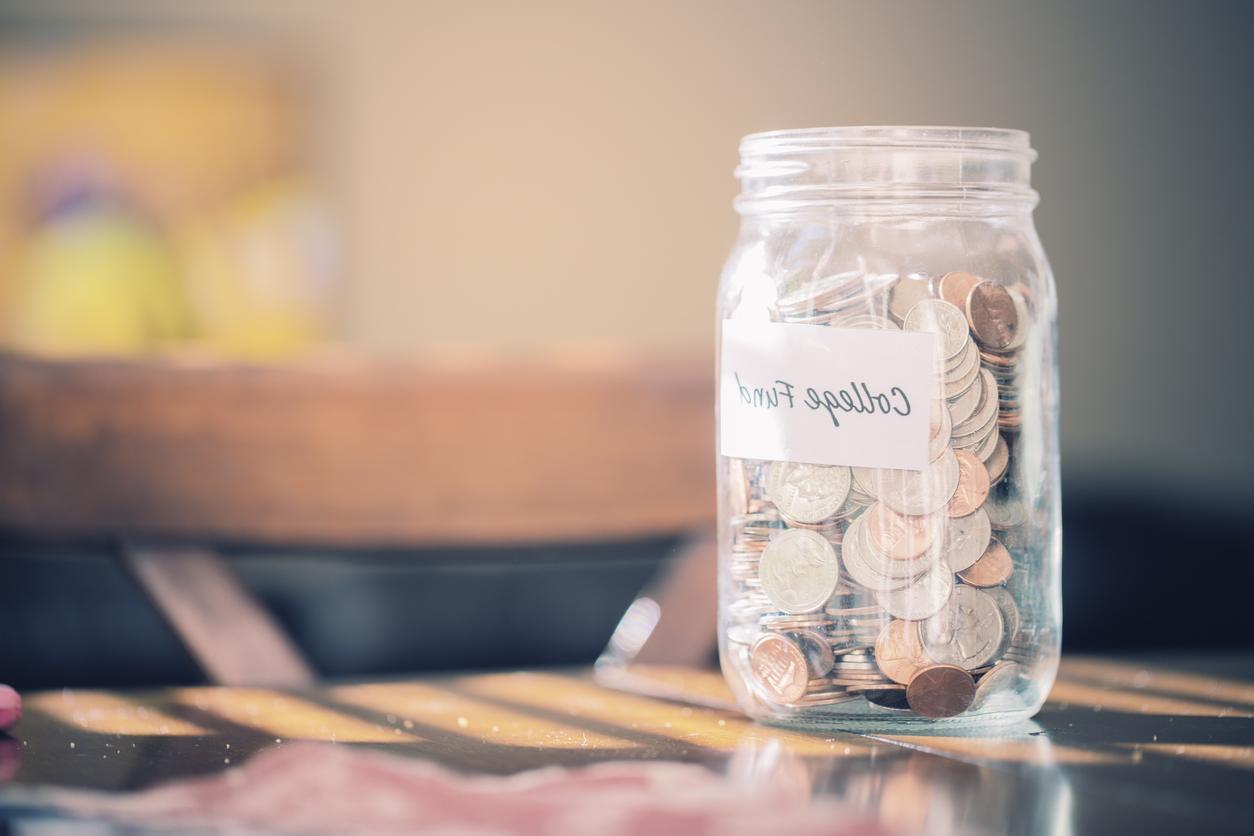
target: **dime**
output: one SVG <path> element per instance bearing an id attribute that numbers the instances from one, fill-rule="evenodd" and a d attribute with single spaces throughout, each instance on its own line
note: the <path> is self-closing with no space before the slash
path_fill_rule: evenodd
<path id="1" fill-rule="evenodd" d="M 750 651 L 750 671 L 763 696 L 774 702 L 791 703 L 804 696 L 810 678 L 806 660 L 801 648 L 791 639 L 781 634 L 769 634 L 763 636 L 754 643 Z"/>
<path id="2" fill-rule="evenodd" d="M 965 310 L 966 301 L 972 288 L 981 282 L 980 278 L 968 272 L 957 271 L 948 273 L 940 279 L 938 286 L 939 294 L 943 299 L 961 310 Z"/>
<path id="3" fill-rule="evenodd" d="M 987 470 L 988 462 L 993 456 L 996 451 L 998 444 L 1005 444 L 1004 440 L 999 432 L 992 432 L 985 441 L 977 448 L 975 452 L 977 456 L 985 465 Z M 992 476 L 990 472 L 990 485 L 993 483 Z"/>
<path id="4" fill-rule="evenodd" d="M 890 292 L 888 308 L 890 315 L 900 322 L 904 320 L 911 309 L 920 301 L 930 296 L 929 279 L 906 276 L 899 279 Z"/>
<path id="5" fill-rule="evenodd" d="M 983 388 L 979 380 L 978 370 L 976 376 L 970 387 L 960 395 L 948 399 L 949 409 L 953 426 L 961 425 L 973 416 L 980 404 Z"/>
<path id="6" fill-rule="evenodd" d="M 956 371 L 954 378 L 947 375 L 943 383 L 944 397 L 948 399 L 959 397 L 970 389 L 976 381 L 980 368 L 977 352 L 969 366 L 961 367 Z"/>
<path id="7" fill-rule="evenodd" d="M 953 495 L 958 483 L 959 473 L 958 463 L 952 450 L 946 449 L 939 458 L 922 471 L 898 470 L 881 470 L 879 486 L 879 499 L 898 513 L 917 516 L 933 513 L 943 508 Z"/>
<path id="8" fill-rule="evenodd" d="M 929 517 L 901 515 L 882 503 L 875 503 L 866 514 L 865 527 L 867 539 L 875 550 L 895 560 L 907 560 L 915 558 L 926 552 L 933 542 L 935 526 Z"/>
<path id="9" fill-rule="evenodd" d="M 984 553 L 976 562 L 966 569 L 958 572 L 958 576 L 967 584 L 977 587 L 991 587 L 998 586 L 1008 580 L 1014 570 L 1013 561 L 1008 550 L 997 539 L 992 539 Z"/>
<path id="10" fill-rule="evenodd" d="M 946 515 L 950 517 L 964 517 L 975 512 L 983 503 L 988 494 L 990 483 L 989 473 L 982 462 L 973 454 L 964 451 L 955 453 L 959 468 L 959 481 L 954 493 L 945 509 Z"/>
<path id="11" fill-rule="evenodd" d="M 984 281 L 972 287 L 965 305 L 966 317 L 972 332 L 980 343 L 994 349 L 1003 349 L 1011 345 L 1018 335 L 1019 323 L 1018 311 L 1011 295 L 1003 286 L 994 282 Z"/>
<path id="12" fill-rule="evenodd" d="M 839 579 L 839 561 L 834 547 L 820 534 L 805 529 L 794 529 L 785 532 L 772 540 L 762 555 L 759 575 L 764 593 L 777 607 L 785 612 L 795 614 L 809 613 L 819 609 L 826 603 Z"/>
<path id="13" fill-rule="evenodd" d="M 987 369 L 981 368 L 979 372 L 979 382 L 980 394 L 978 404 L 973 414 L 959 424 L 953 426 L 952 433 L 955 441 L 965 436 L 977 435 L 995 421 L 997 414 L 997 383 Z"/>
<path id="14" fill-rule="evenodd" d="M 968 709 L 974 699 L 975 687 L 973 679 L 968 672 L 958 667 L 949 665 L 934 665 L 919 671 L 908 685 L 906 693 L 909 706 L 918 715 L 933 718 L 942 718 L 954 716 Z"/>
<path id="15" fill-rule="evenodd" d="M 925 654 L 919 634 L 919 622 L 900 620 L 893 620 L 883 628 L 875 644 L 875 662 L 884 675 L 901 684 L 908 684 L 918 670 L 928 665 L 930 661 Z"/>
<path id="16" fill-rule="evenodd" d="M 1022 668 L 1017 662 L 1003 661 L 998 663 L 980 678 L 977 684 L 970 710 L 978 710 L 991 697 L 997 693 L 1012 690 L 1021 676 Z"/>
<path id="17" fill-rule="evenodd" d="M 826 466 L 792 462 L 777 462 L 771 462 L 766 481 L 766 493 L 781 513 L 791 519 L 806 523 L 818 523 L 832 516 L 844 503 L 850 489 L 851 475 L 848 466 Z"/>
<path id="18" fill-rule="evenodd" d="M 976 562 L 985 551 L 988 546 L 991 535 L 991 526 L 987 513 L 981 508 L 966 517 L 947 518 L 945 525 L 940 548 L 943 557 L 951 572 L 961 572 Z"/>
<path id="19" fill-rule="evenodd" d="M 937 663 L 955 665 L 968 670 L 978 668 L 990 662 L 997 654 L 1003 643 L 1005 626 L 1001 612 L 993 599 L 981 591 L 965 585 L 957 585 L 945 606 L 918 627 L 926 655 Z"/>
<path id="20" fill-rule="evenodd" d="M 912 584 L 900 589 L 880 591 L 876 593 L 877 599 L 886 611 L 897 618 L 915 621 L 929 617 L 942 609 L 949 598 L 953 588 L 953 576 L 946 567 L 934 567 Z"/>
<path id="21" fill-rule="evenodd" d="M 826 637 L 812 630 L 801 630 L 792 634 L 794 639 L 798 642 L 803 651 L 812 676 L 821 677 L 830 673 L 834 665 L 835 659 L 832 649 Z"/>

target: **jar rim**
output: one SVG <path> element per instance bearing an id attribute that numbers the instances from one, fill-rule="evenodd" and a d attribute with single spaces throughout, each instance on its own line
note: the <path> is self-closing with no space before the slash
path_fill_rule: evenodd
<path id="1" fill-rule="evenodd" d="M 900 149 L 985 151 L 1026 157 L 1030 162 L 1037 157 L 1030 144 L 1030 134 L 1025 130 L 988 127 L 909 125 L 862 125 L 782 129 L 751 133 L 743 137 L 740 144 L 740 155 L 822 152 L 827 150 L 884 148 Z"/>

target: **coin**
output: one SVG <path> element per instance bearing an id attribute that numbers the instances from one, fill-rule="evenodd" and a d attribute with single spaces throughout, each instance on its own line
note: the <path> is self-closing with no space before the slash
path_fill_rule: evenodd
<path id="1" fill-rule="evenodd" d="M 993 431 L 988 437 L 975 451 L 977 457 L 985 464 L 986 470 L 990 461 L 997 449 L 998 444 L 1006 445 L 1000 432 Z M 992 475 L 990 472 L 990 486 L 993 482 Z M 1008 457 L 1006 463 L 1008 466 Z"/>
<path id="2" fill-rule="evenodd" d="M 950 517 L 964 517 L 974 512 L 983 504 L 989 492 L 990 480 L 989 474 L 983 463 L 974 454 L 964 451 L 955 454 L 959 469 L 959 481 L 954 493 L 945 508 L 945 514 Z"/>
<path id="3" fill-rule="evenodd" d="M 992 660 L 1002 646 L 1005 627 L 1002 614 L 995 601 L 980 590 L 964 585 L 957 585 L 945 606 L 921 624 L 919 630 L 924 650 L 928 657 L 938 663 L 955 665 L 968 670 L 980 667 Z"/>
<path id="4" fill-rule="evenodd" d="M 965 517 L 946 518 L 939 548 L 942 557 L 951 572 L 959 572 L 966 569 L 977 561 L 987 548 L 991 534 L 991 526 L 987 515 L 982 508 Z"/>
<path id="5" fill-rule="evenodd" d="M 977 370 L 976 377 L 966 391 L 959 395 L 948 399 L 947 401 L 953 426 L 957 426 L 968 420 L 975 412 L 980 403 L 983 388 L 979 381 L 979 375 Z"/>
<path id="6" fill-rule="evenodd" d="M 965 309 L 966 301 L 972 288 L 983 280 L 969 272 L 956 271 L 945 274 L 938 283 L 938 293 L 943 299 L 961 310 Z"/>
<path id="7" fill-rule="evenodd" d="M 875 503 L 866 514 L 866 533 L 869 543 L 880 553 L 897 560 L 913 559 L 926 552 L 933 542 L 935 526 L 929 517 L 910 516 L 897 513 L 882 503 Z"/>
<path id="8" fill-rule="evenodd" d="M 806 658 L 796 642 L 782 634 L 767 634 L 758 639 L 752 646 L 750 652 L 750 671 L 763 696 L 775 702 L 791 703 L 803 696 L 810 678 Z"/>
<path id="9" fill-rule="evenodd" d="M 782 515 L 804 523 L 818 523 L 833 515 L 843 504 L 849 492 L 851 481 L 851 474 L 848 467 L 819 465 L 777 461 L 770 464 L 766 481 L 766 493 Z"/>
<path id="10" fill-rule="evenodd" d="M 949 665 L 934 665 L 919 671 L 907 686 L 907 702 L 914 713 L 931 718 L 942 718 L 954 716 L 968 709 L 974 699 L 975 685 L 970 674 L 961 668 Z"/>
<path id="11" fill-rule="evenodd" d="M 785 612 L 795 614 L 809 613 L 819 609 L 826 603 L 839 579 L 839 561 L 833 546 L 820 534 L 802 529 L 795 529 L 784 532 L 772 540 L 762 555 L 759 575 L 764 593 L 778 607 Z"/>
<path id="12" fill-rule="evenodd" d="M 952 432 L 953 440 L 957 443 L 963 443 L 959 440 L 964 437 L 979 434 L 995 421 L 998 407 L 996 394 L 998 390 L 996 382 L 987 369 L 981 368 L 978 374 L 979 378 L 980 397 L 976 408 L 972 414 L 959 424 L 953 426 Z"/>
<path id="13" fill-rule="evenodd" d="M 970 710 L 978 710 L 989 698 L 998 693 L 1012 690 L 1018 682 L 1022 672 L 1022 668 L 1018 663 L 1010 661 L 1003 661 L 998 663 L 980 678 L 976 687 Z"/>
<path id="14" fill-rule="evenodd" d="M 880 500 L 899 513 L 918 516 L 933 513 L 943 508 L 953 495 L 958 483 L 959 473 L 958 463 L 952 450 L 946 449 L 939 458 L 922 471 L 898 470 L 880 470 L 879 489 Z"/>
<path id="15" fill-rule="evenodd" d="M 916 621 L 929 617 L 942 609 L 947 601 L 953 588 L 953 576 L 947 568 L 934 567 L 913 583 L 900 589 L 877 591 L 877 599 L 886 611 L 897 618 Z"/>
<path id="16" fill-rule="evenodd" d="M 893 287 L 889 294 L 888 312 L 899 322 L 903 321 L 911 309 L 920 301 L 930 296 L 929 279 L 920 277 L 903 276 Z"/>
<path id="17" fill-rule="evenodd" d="M 1016 527 L 1027 520 L 1027 511 L 1022 501 L 1014 495 L 1008 492 L 1004 493 L 991 492 L 983 507 L 993 528 L 1000 530 L 1004 530 Z"/>
<path id="18" fill-rule="evenodd" d="M 901 620 L 893 620 L 884 627 L 878 637 L 875 646 L 875 662 L 884 675 L 901 684 L 908 684 L 918 670 L 930 664 L 930 660 L 926 657 L 919 635 L 918 622 Z"/>
<path id="19" fill-rule="evenodd" d="M 977 587 L 989 587 L 998 586 L 1008 580 L 1014 570 L 1013 561 L 1008 550 L 997 539 L 992 539 L 984 553 L 976 562 L 966 569 L 958 572 L 958 576 L 967 584 Z"/>
<path id="20" fill-rule="evenodd" d="M 808 666 L 812 676 L 819 677 L 824 676 L 831 672 L 836 658 L 826 637 L 819 633 L 812 630 L 800 630 L 791 635 L 798 643 L 806 657 Z"/>
<path id="21" fill-rule="evenodd" d="M 1014 300 L 1006 288 L 994 282 L 982 281 L 971 289 L 965 305 L 966 315 L 971 331 L 980 343 L 995 349 L 1002 349 L 1011 345 L 1018 335 L 1019 321 L 1018 312 Z"/>
<path id="22" fill-rule="evenodd" d="M 866 514 L 854 520 L 846 534 L 846 542 L 842 548 L 841 558 L 848 575 L 853 581 L 869 590 L 877 591 L 897 588 L 911 583 L 911 577 L 895 577 L 881 570 L 881 564 L 873 562 L 865 532 Z M 897 563 L 887 558 L 888 563 Z"/>
<path id="23" fill-rule="evenodd" d="M 950 442 L 952 430 L 952 424 L 950 414 L 943 401 L 935 400 L 931 403 L 929 418 L 929 461 L 936 461 L 946 450 Z"/>
<path id="24" fill-rule="evenodd" d="M 918 302 L 908 313 L 903 324 L 905 330 L 924 332 L 936 334 L 936 361 L 947 360 L 959 354 L 965 347 L 970 338 L 967 321 L 962 311 L 946 301 L 937 299 L 925 299 Z"/>
<path id="25" fill-rule="evenodd" d="M 1002 614 L 1005 625 L 1005 632 L 1007 639 L 1007 644 L 1014 639 L 1021 626 L 1021 616 L 1013 594 L 1006 587 L 993 587 L 983 590 L 985 594 L 994 600 Z"/>

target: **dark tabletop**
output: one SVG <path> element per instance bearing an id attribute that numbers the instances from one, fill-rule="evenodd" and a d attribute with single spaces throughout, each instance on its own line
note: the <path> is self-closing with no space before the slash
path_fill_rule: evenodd
<path id="1" fill-rule="evenodd" d="M 951 832 L 957 829 L 1008 833 L 1217 832 L 1254 830 L 1254 656 L 1195 656 L 1149 659 L 1068 658 L 1045 709 L 1030 724 L 981 736 L 811 735 L 756 726 L 725 706 L 729 697 L 718 674 L 688 669 L 640 668 L 610 688 L 585 671 L 496 673 L 328 686 L 300 694 L 241 688 L 186 688 L 136 694 L 82 690 L 28 694 L 25 716 L 10 737 L 0 736 L 0 814 L 11 825 L 56 822 L 63 813 L 31 800 L 30 788 L 68 787 L 131 791 L 178 778 L 222 772 L 262 750 L 311 740 L 370 747 L 436 762 L 461 772 L 507 774 L 542 766 L 575 766 L 610 760 L 684 761 L 702 764 L 721 774 L 766 775 L 795 784 L 796 798 L 836 798 L 907 832 Z"/>

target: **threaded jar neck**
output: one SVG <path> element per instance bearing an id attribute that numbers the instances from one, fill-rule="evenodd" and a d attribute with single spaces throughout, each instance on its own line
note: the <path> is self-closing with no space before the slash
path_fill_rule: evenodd
<path id="1" fill-rule="evenodd" d="M 1031 209 L 1039 198 L 1030 185 L 1030 166 L 1036 157 L 1025 131 L 988 128 L 886 126 L 863 126 L 772 131 L 747 135 L 740 144 L 740 164 L 735 171 L 743 189 L 735 202 L 736 210 L 745 215 L 800 212 L 819 207 L 844 206 L 871 213 L 930 212 L 965 214 L 997 214 Z"/>

